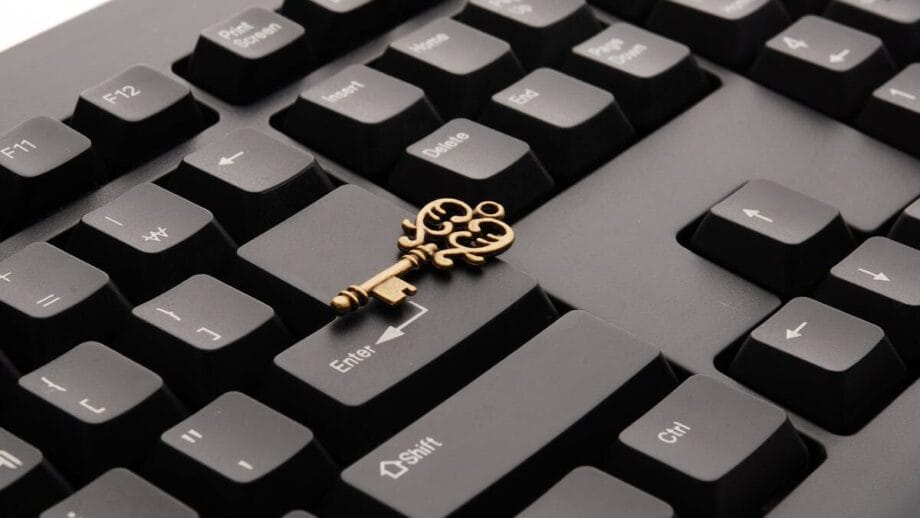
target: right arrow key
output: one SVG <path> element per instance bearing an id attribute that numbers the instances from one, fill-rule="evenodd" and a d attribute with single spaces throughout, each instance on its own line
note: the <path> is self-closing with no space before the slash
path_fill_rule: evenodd
<path id="1" fill-rule="evenodd" d="M 894 391 L 906 378 L 906 368 L 880 327 L 809 298 L 794 298 L 753 331 L 740 348 L 729 366 L 729 373 L 743 383 L 835 433 L 853 433 L 892 397 Z"/>
<path id="2" fill-rule="evenodd" d="M 904 360 L 911 364 L 920 361 L 920 336 L 916 332 L 916 322 L 920 316 L 920 266 L 920 251 L 884 237 L 873 237 L 866 241 L 852 253 L 831 269 L 830 274 L 817 290 L 817 298 L 843 310 L 877 324 L 883 328 Z"/>

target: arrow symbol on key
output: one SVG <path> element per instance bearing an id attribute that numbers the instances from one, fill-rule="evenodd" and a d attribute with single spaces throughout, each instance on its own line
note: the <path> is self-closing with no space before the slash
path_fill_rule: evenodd
<path id="1" fill-rule="evenodd" d="M 405 334 L 403 330 L 412 323 L 422 317 L 426 313 L 428 312 L 428 309 L 414 302 L 409 301 L 410 304 L 416 307 L 419 311 L 409 319 L 397 327 L 389 326 L 379 338 L 376 342 L 378 345 L 400 337 Z"/>
<path id="2" fill-rule="evenodd" d="M 786 339 L 788 340 L 800 337 L 802 336 L 801 332 L 806 326 L 808 322 L 802 322 L 799 326 L 794 329 L 786 329 Z"/>
<path id="3" fill-rule="evenodd" d="M 845 49 L 837 53 L 833 54 L 832 53 L 829 57 L 831 63 L 843 63 L 847 57 L 850 53 L 850 49 Z"/>
<path id="4" fill-rule="evenodd" d="M 229 157 L 221 157 L 219 163 L 220 166 L 231 165 L 235 165 L 235 160 L 239 158 L 245 154 L 241 151 Z"/>
<path id="5" fill-rule="evenodd" d="M 750 218 L 756 218 L 772 224 L 774 220 L 761 214 L 760 210 L 746 209 L 742 209 L 745 215 Z"/>
<path id="6" fill-rule="evenodd" d="M 903 91 L 896 88 L 890 88 L 889 93 L 894 97 L 901 97 L 907 99 L 911 101 L 917 101 L 917 97 L 914 95 Z"/>
<path id="7" fill-rule="evenodd" d="M 863 273 L 872 277 L 876 281 L 889 282 L 890 278 L 886 276 L 883 272 L 875 273 L 865 269 L 859 268 L 858 270 Z"/>

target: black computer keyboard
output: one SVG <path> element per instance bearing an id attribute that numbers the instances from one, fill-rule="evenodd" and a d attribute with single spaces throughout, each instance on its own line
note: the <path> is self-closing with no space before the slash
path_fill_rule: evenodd
<path id="1" fill-rule="evenodd" d="M 913 0 L 183 0 L 115 0 L 0 55 L 0 516 L 49 518 L 354 516 L 905 517 L 920 517 L 920 385 L 920 334 L 920 83 L 920 2 Z M 328 303 L 336 293 L 397 260 L 401 220 L 437 197 L 503 203 L 518 239 L 507 254 L 483 267 L 410 273 L 417 294 L 395 308 L 376 302 L 338 319 Z"/>

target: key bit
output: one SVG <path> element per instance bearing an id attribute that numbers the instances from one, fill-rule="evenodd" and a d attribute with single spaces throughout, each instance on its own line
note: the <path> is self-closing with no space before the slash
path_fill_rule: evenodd
<path id="1" fill-rule="evenodd" d="M 422 208 L 414 220 L 404 219 L 402 224 L 405 234 L 398 239 L 398 247 L 406 253 L 399 261 L 359 285 L 351 285 L 334 297 L 330 305 L 340 315 L 364 306 L 372 296 L 393 307 L 417 292 L 417 288 L 400 277 L 431 261 L 437 269 L 450 269 L 455 265 L 454 257 L 459 257 L 469 265 L 478 266 L 484 264 L 486 259 L 502 253 L 514 243 L 514 232 L 508 224 L 502 221 L 506 211 L 502 205 L 491 201 L 482 202 L 474 208 L 459 200 L 448 198 L 443 198 L 431 202 Z"/>

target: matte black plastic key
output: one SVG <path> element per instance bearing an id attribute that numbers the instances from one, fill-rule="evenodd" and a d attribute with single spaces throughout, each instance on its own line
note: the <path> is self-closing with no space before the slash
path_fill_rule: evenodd
<path id="1" fill-rule="evenodd" d="M 107 204 L 84 216 L 69 238 L 68 250 L 111 273 L 118 283 L 134 301 L 143 301 L 196 273 L 213 273 L 222 269 L 232 253 L 233 243 L 208 211 L 154 184 L 141 184 Z"/>
<path id="2" fill-rule="evenodd" d="M 295 510 L 297 511 L 292 511 L 284 515 L 283 518 L 315 518 L 315 515 L 312 514 L 305 511 L 299 510 Z"/>
<path id="3" fill-rule="evenodd" d="M 780 0 L 662 0 L 656 4 L 647 22 L 649 29 L 687 44 L 697 53 L 729 66 L 746 67 L 758 54 L 764 42 L 791 23 Z"/>
<path id="4" fill-rule="evenodd" d="M 102 178 L 90 140 L 58 121 L 47 117 L 38 117 L 23 123 L 0 137 L 0 236 L 6 235 L 34 217 L 54 208 L 88 190 Z"/>
<path id="5" fill-rule="evenodd" d="M 907 67 L 891 80 L 877 89 L 870 98 L 858 120 L 858 126 L 867 133 L 907 153 L 920 157 L 920 141 L 917 137 L 920 132 L 920 64 L 914 64 Z"/>
<path id="6" fill-rule="evenodd" d="M 41 514 L 40 518 L 196 518 L 200 516 L 195 511 L 129 470 L 122 468 L 114 468 L 99 477 L 72 495 Z"/>
<path id="7" fill-rule="evenodd" d="M 497 260 L 476 273 L 458 269 L 447 276 L 424 273 L 411 279 L 419 291 L 410 301 L 394 309 L 379 305 L 362 310 L 362 314 L 332 322 L 277 356 L 272 370 L 265 377 L 266 402 L 314 429 L 336 460 L 352 462 L 435 406 L 543 329 L 556 318 L 556 313 L 535 281 Z M 391 220 L 368 212 L 365 217 L 385 237 Z M 384 237 L 381 261 L 385 261 L 389 251 Z"/>
<path id="8" fill-rule="evenodd" d="M 673 510 L 668 504 L 593 467 L 583 466 L 573 470 L 538 499 L 519 514 L 517 518 L 552 518 L 568 516 L 576 516 L 582 518 L 671 518 L 675 516 Z"/>
<path id="9" fill-rule="evenodd" d="M 920 251 L 883 237 L 872 237 L 832 268 L 830 274 L 816 292 L 817 298 L 831 305 L 881 326 L 889 337 L 903 360 L 914 365 L 920 358 L 920 336 L 916 332 L 916 323 L 920 315 L 920 278 L 917 274 L 920 269 Z"/>
<path id="10" fill-rule="evenodd" d="M 4 324 L 6 334 L 1 347 L 15 365 L 24 371 L 31 370 L 61 354 L 81 342 L 92 339 L 105 339 L 112 336 L 118 331 L 127 312 L 127 303 L 106 273 L 48 243 L 33 243 L 0 263 L 0 319 Z"/>
<path id="11" fill-rule="evenodd" d="M 304 73 L 313 65 L 314 57 L 303 27 L 288 19 L 262 7 L 255 7 L 205 29 L 201 34 L 188 63 L 188 74 L 192 81 L 209 91 L 231 102 L 240 103 L 250 102 Z"/>
<path id="12" fill-rule="evenodd" d="M 474 206 L 482 200 L 491 200 L 503 204 L 510 218 L 516 217 L 549 196 L 554 186 L 553 180 L 535 157 L 527 143 L 467 119 L 454 119 L 429 135 L 409 146 L 390 178 L 389 184 L 393 192 L 421 206 L 433 199 L 448 197 L 460 199 Z"/>
<path id="13" fill-rule="evenodd" d="M 674 386 L 671 372 L 658 352 L 646 344 L 584 312 L 571 312 L 443 403 L 342 472 L 343 492 L 332 506 L 342 514 L 384 516 L 507 515 L 521 509 L 552 482 L 600 451 L 585 445 L 599 445 Z"/>
<path id="14" fill-rule="evenodd" d="M 181 165 L 166 181 L 166 187 L 181 196 L 210 210 L 237 242 L 245 242 L 282 221 L 331 190 L 333 184 L 311 154 L 250 128 L 243 128 L 185 157 Z"/>
<path id="15" fill-rule="evenodd" d="M 824 13 L 825 17 L 880 37 L 895 60 L 902 64 L 907 64 L 920 59 L 920 4 L 914 0 L 832 0 Z"/>
<path id="16" fill-rule="evenodd" d="M 714 517 L 749 516 L 775 492 L 803 474 L 808 464 L 808 451 L 784 412 L 779 408 L 706 377 L 694 374 L 663 400 L 619 434 L 618 442 L 611 451 L 609 468 L 641 488 L 671 503 L 680 515 Z"/>
<path id="17" fill-rule="evenodd" d="M 532 69 L 542 66 L 559 65 L 566 57 L 571 47 L 598 32 L 602 28 L 584 0 L 529 0 L 525 2 L 514 1 L 470 0 L 463 11 L 457 16 L 458 20 L 507 41 L 525 68 Z"/>
<path id="18" fill-rule="evenodd" d="M 33 516 L 68 494 L 70 490 L 68 485 L 50 465 L 39 450 L 0 427 L 0 516 L 11 518 Z"/>
<path id="19" fill-rule="evenodd" d="M 526 141 L 550 174 L 559 182 L 569 182 L 588 172 L 614 154 L 622 150 L 634 140 L 634 130 L 612 95 L 606 91 L 551 69 L 542 68 L 534 71 L 506 89 L 494 95 L 483 112 L 482 123 Z"/>
<path id="20" fill-rule="evenodd" d="M 830 0 L 783 0 L 783 2 L 792 19 L 796 19 L 806 14 L 813 13 L 818 13 L 822 12 Z"/>
<path id="21" fill-rule="evenodd" d="M 853 433 L 878 411 L 879 406 L 890 400 L 894 389 L 906 380 L 907 370 L 881 329 L 877 326 L 809 298 L 795 298 L 752 332 L 735 356 L 729 367 L 730 374 L 750 387 L 836 433 Z"/>
<path id="22" fill-rule="evenodd" d="M 445 119 L 460 117 L 476 118 L 491 95 L 523 76 L 524 72 L 508 43 L 464 24 L 447 18 L 441 18 L 391 43 L 383 55 L 373 63 L 374 67 L 421 87 Z"/>
<path id="23" fill-rule="evenodd" d="M 420 88 L 362 65 L 353 65 L 302 93 L 294 105 L 284 117 L 284 130 L 296 139 L 365 176 L 377 179 L 389 171 L 406 146 L 438 127 L 442 121 Z"/>
<path id="24" fill-rule="evenodd" d="M 160 430 L 181 418 L 184 412 L 158 375 L 98 342 L 86 342 L 20 379 L 17 403 L 6 410 L 11 414 L 10 425 L 19 433 L 34 440 L 55 462 L 69 480 L 86 481 L 113 467 L 136 465 L 148 454 Z"/>
<path id="25" fill-rule="evenodd" d="M 686 46 L 626 23 L 615 23 L 599 34 L 573 48 L 563 70 L 572 75 L 609 91 L 615 96 L 631 122 L 640 130 L 647 131 L 662 124 L 703 96 L 707 87 L 707 80 Z"/>
<path id="26" fill-rule="evenodd" d="M 307 29 L 310 42 L 322 59 L 344 53 L 363 41 L 369 39 L 389 26 L 394 24 L 402 17 L 405 10 L 399 0 L 285 0 L 281 10 L 282 14 L 297 21 Z M 425 3 L 419 0 L 410 0 L 414 3 Z"/>
<path id="27" fill-rule="evenodd" d="M 207 275 L 196 275 L 163 294 L 135 308 L 132 319 L 119 343 L 120 351 L 161 374 L 180 398 L 197 406 L 202 405 L 227 390 L 249 388 L 255 385 L 275 355 L 292 342 L 271 307 Z"/>
<path id="28" fill-rule="evenodd" d="M 752 77 L 761 83 L 833 117 L 846 118 L 854 116 L 874 90 L 895 72 L 893 63 L 879 38 L 816 16 L 806 16 L 767 42 L 751 70 Z"/>
<path id="29" fill-rule="evenodd" d="M 709 210 L 691 238 L 692 247 L 707 257 L 753 281 L 784 295 L 798 294 L 808 290 L 822 280 L 829 269 L 855 247 L 855 243 L 838 210 L 824 203 L 766 180 L 755 180 L 748 183 Z"/>
<path id="30" fill-rule="evenodd" d="M 125 167 L 139 163 L 160 151 L 186 139 L 200 131 L 206 124 L 205 119 L 188 86 L 145 65 L 136 65 L 108 80 L 83 92 L 76 106 L 71 124 L 76 129 L 91 139 L 94 147 L 106 161 L 118 166 Z"/>
<path id="31" fill-rule="evenodd" d="M 899 216 L 890 230 L 889 237 L 894 240 L 920 250 L 920 199 L 910 204 Z"/>
<path id="32" fill-rule="evenodd" d="M 333 467 L 310 430 L 240 392 L 227 392 L 188 418 L 162 434 L 158 449 L 150 459 L 149 468 L 156 483 L 209 516 L 277 516 L 287 509 L 310 505 L 332 483 Z"/>

